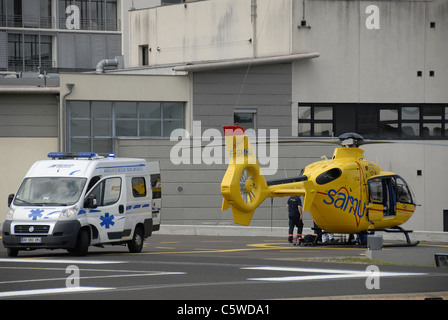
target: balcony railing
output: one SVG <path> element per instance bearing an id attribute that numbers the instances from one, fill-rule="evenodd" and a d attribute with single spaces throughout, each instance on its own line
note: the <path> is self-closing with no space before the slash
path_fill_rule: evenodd
<path id="1" fill-rule="evenodd" d="M 23 28 L 31 28 L 52 29 L 56 28 L 61 29 L 71 29 L 78 30 L 75 28 L 67 27 L 65 18 L 59 19 L 56 26 L 55 18 L 51 17 L 24 16 L 18 15 L 0 15 L 0 27 Z M 91 19 L 81 18 L 79 22 L 79 30 L 113 31 L 119 31 L 121 27 L 120 19 Z"/>
<path id="2" fill-rule="evenodd" d="M 110 31 L 119 31 L 120 29 L 120 20 L 118 19 L 93 19 L 81 18 L 79 22 L 79 30 L 87 30 Z M 66 23 L 66 19 L 59 19 L 59 29 L 68 29 Z"/>
<path id="3" fill-rule="evenodd" d="M 45 69 L 54 67 L 55 63 L 55 61 L 51 60 L 47 60 L 41 59 L 39 63 L 39 59 L 22 59 L 18 58 L 14 59 L 9 58 L 8 61 L 8 70 L 11 71 L 25 71 L 38 72 L 40 67 L 40 69 Z"/>
<path id="4" fill-rule="evenodd" d="M 0 27 L 24 28 L 34 28 L 53 29 L 53 17 L 24 16 L 20 15 L 0 15 Z"/>

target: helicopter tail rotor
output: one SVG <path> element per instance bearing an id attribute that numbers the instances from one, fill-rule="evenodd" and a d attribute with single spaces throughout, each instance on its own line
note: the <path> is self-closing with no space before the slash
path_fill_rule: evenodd
<path id="1" fill-rule="evenodd" d="M 229 165 L 221 183 L 221 192 L 223 196 L 222 211 L 232 208 L 233 219 L 235 223 L 243 225 L 249 225 L 255 210 L 267 197 L 304 196 L 303 211 L 309 211 L 316 193 L 315 187 L 313 182 L 308 180 L 306 176 L 302 176 L 291 179 L 272 180 L 267 182 L 262 173 L 254 152 L 243 127 L 236 126 L 224 126 L 226 145 L 229 156 Z"/>
<path id="2" fill-rule="evenodd" d="M 259 165 L 244 128 L 237 126 L 224 126 L 226 144 L 230 162 L 221 184 L 221 192 L 224 198 L 223 201 L 222 210 L 227 210 L 231 205 L 232 209 L 233 219 L 236 224 L 249 225 L 255 210 L 264 200 L 268 196 L 269 192 L 265 177 L 261 174 Z"/>

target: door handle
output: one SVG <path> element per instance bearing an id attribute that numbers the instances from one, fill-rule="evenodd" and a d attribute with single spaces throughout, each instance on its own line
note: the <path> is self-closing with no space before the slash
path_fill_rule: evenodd
<path id="1" fill-rule="evenodd" d="M 119 212 L 120 214 L 124 213 L 124 205 L 119 205 Z"/>

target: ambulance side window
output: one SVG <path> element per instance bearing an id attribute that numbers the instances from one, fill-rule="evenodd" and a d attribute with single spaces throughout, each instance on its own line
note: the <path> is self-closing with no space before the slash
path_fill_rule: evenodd
<path id="1" fill-rule="evenodd" d="M 132 192 L 134 197 L 144 197 L 147 195 L 146 186 L 146 182 L 144 177 L 133 177 L 132 180 Z"/>
<path id="2" fill-rule="evenodd" d="M 160 174 L 153 174 L 151 175 L 151 179 L 152 195 L 153 199 L 160 199 L 161 197 L 161 179 Z"/>
<path id="3" fill-rule="evenodd" d="M 98 206 L 104 206 L 111 205 L 115 203 L 119 200 L 121 192 L 121 178 L 115 177 L 117 178 L 108 178 L 100 182 L 90 193 L 96 196 Z"/>
<path id="4" fill-rule="evenodd" d="M 87 190 L 87 192 L 91 190 L 94 185 L 101 179 L 101 176 L 95 176 L 90 180 Z"/>

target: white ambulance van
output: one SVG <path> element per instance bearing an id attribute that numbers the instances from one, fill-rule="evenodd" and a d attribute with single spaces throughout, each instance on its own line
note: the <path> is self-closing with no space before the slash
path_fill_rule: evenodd
<path id="1" fill-rule="evenodd" d="M 127 244 L 130 252 L 137 253 L 142 250 L 144 239 L 160 229 L 161 215 L 161 203 L 160 170 L 158 162 L 148 162 L 142 159 L 116 158 L 111 155 L 105 158 L 93 153 L 69 153 L 54 152 L 48 154 L 49 160 L 38 161 L 29 170 L 16 194 L 11 194 L 8 199 L 9 210 L 3 226 L 3 243 L 10 256 L 16 256 L 20 250 L 46 249 L 65 249 L 78 255 L 86 255 L 90 246 L 102 246 L 106 244 Z"/>

